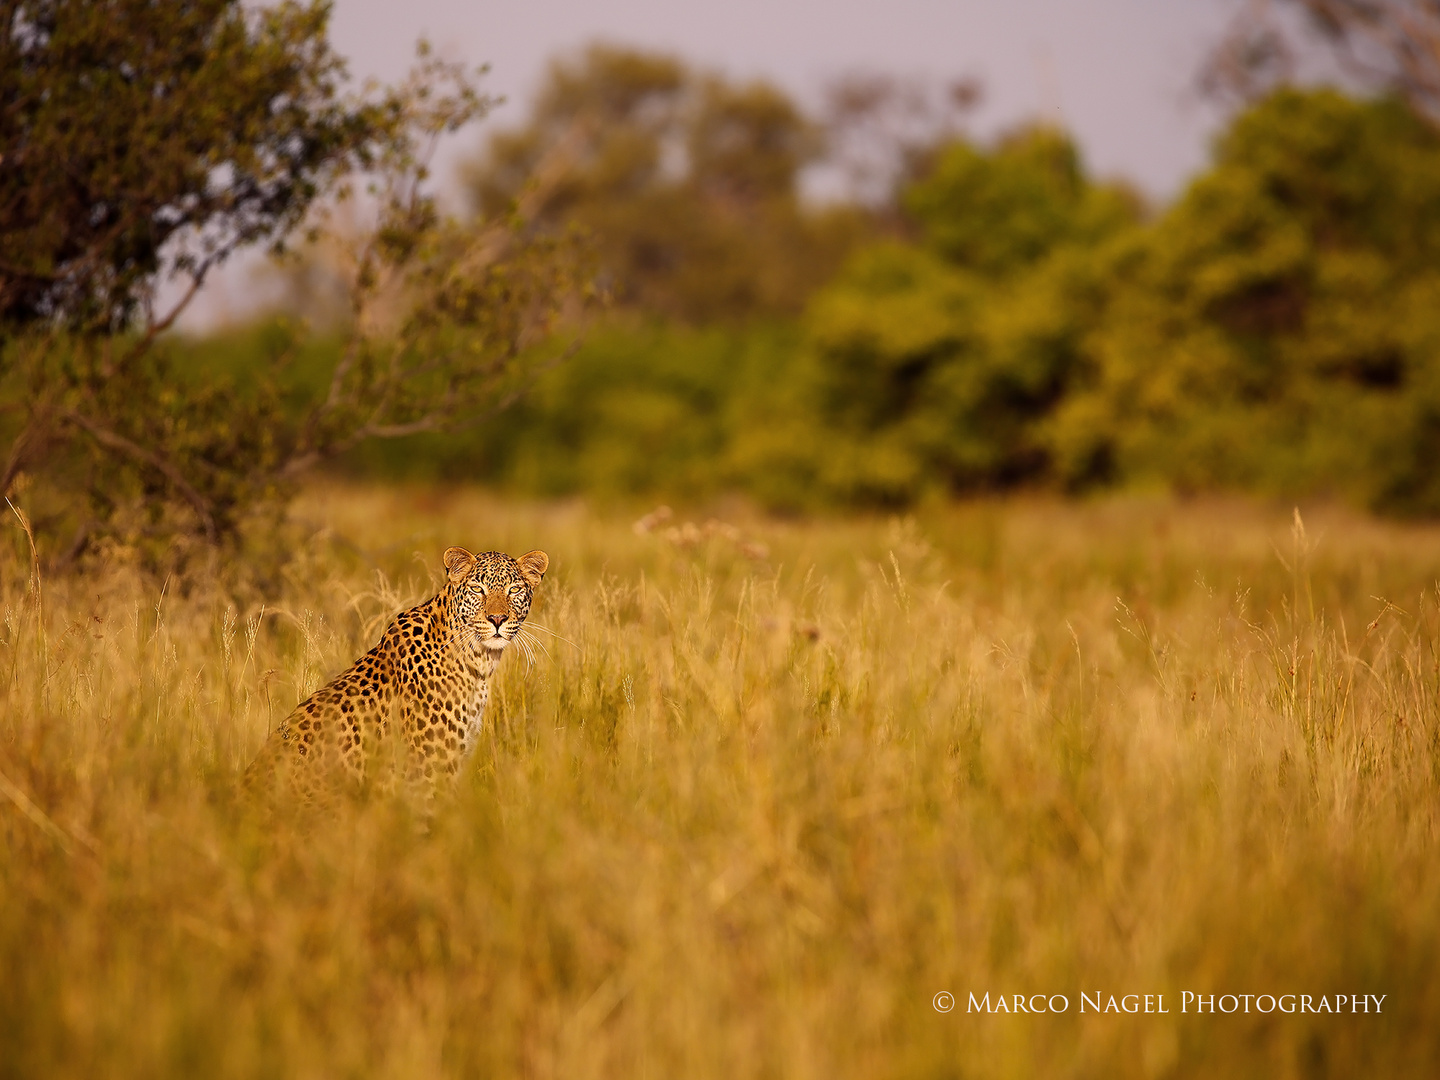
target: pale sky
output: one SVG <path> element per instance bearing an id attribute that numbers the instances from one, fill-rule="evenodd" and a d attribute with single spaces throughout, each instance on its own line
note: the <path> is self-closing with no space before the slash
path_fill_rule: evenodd
<path id="1" fill-rule="evenodd" d="M 550 57 L 597 39 L 668 50 L 738 78 L 764 77 L 779 83 L 802 101 L 814 101 L 827 79 L 855 70 L 943 78 L 977 74 L 986 87 L 986 105 L 978 119 L 981 133 L 1046 114 L 1076 133 L 1095 172 L 1128 177 L 1153 196 L 1170 196 L 1203 162 L 1216 113 L 1193 93 L 1195 71 L 1236 7 L 1233 0 L 702 0 L 335 0 L 331 39 L 358 76 L 400 77 L 409 65 L 415 39 L 424 34 L 448 57 L 492 65 L 488 88 L 509 98 L 490 123 L 518 123 Z"/>
<path id="2" fill-rule="evenodd" d="M 851 72 L 881 73 L 944 80 L 976 75 L 986 90 L 971 129 L 981 137 L 1037 117 L 1057 122 L 1077 136 L 1092 174 L 1126 178 L 1157 201 L 1170 199 L 1206 161 L 1209 138 L 1221 117 L 1194 93 L 1196 71 L 1237 7 L 1235 0 L 703 0 L 334 0 L 331 40 L 357 78 L 399 79 L 411 65 L 416 39 L 426 36 L 444 57 L 492 66 L 485 88 L 508 99 L 487 121 L 446 150 L 436 164 L 438 185 L 452 184 L 455 162 L 479 146 L 489 130 L 521 123 L 550 58 L 596 40 L 666 50 L 735 78 L 769 78 L 805 104 L 816 104 L 827 81 Z M 195 330 L 241 316 L 254 302 L 255 258 L 237 259 L 209 284 L 183 321 Z"/>

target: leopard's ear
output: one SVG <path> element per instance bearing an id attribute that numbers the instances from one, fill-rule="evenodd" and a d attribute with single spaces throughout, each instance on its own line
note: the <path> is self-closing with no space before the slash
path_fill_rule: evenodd
<path id="1" fill-rule="evenodd" d="M 520 557 L 517 561 L 523 578 L 533 588 L 539 585 L 549 565 L 549 558 L 543 551 L 533 550 Z"/>
<path id="2" fill-rule="evenodd" d="M 463 547 L 450 547 L 444 552 L 443 559 L 449 581 L 456 584 L 462 581 L 470 574 L 475 562 L 475 556 Z"/>

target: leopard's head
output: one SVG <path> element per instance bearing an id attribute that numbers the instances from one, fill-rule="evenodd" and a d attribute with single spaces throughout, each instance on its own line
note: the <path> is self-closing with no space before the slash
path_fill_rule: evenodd
<path id="1" fill-rule="evenodd" d="M 516 559 L 504 553 L 492 551 L 476 555 L 461 547 L 451 547 L 444 552 L 444 562 L 454 611 L 474 642 L 494 656 L 498 656 L 519 631 L 529 613 L 534 590 L 540 583 L 550 563 L 544 551 L 532 551 Z"/>

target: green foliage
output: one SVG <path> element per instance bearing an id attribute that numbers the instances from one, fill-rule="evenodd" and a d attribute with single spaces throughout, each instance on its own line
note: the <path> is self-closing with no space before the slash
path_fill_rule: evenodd
<path id="1" fill-rule="evenodd" d="M 1034 128 L 1010 136 L 989 152 L 968 142 L 957 142 L 941 151 L 930 173 L 904 193 L 901 203 L 922 229 L 926 245 L 951 263 L 990 277 L 1003 277 L 1032 266 L 1060 245 L 1093 245 L 1135 219 L 1136 199 L 1120 187 L 1091 184 L 1084 174 L 1077 149 L 1069 138 L 1054 129 Z"/>
<path id="2" fill-rule="evenodd" d="M 523 390 L 560 317 L 576 314 L 586 298 L 584 249 L 564 230 L 528 237 L 523 207 L 505 220 L 465 224 L 445 219 L 423 186 L 435 141 L 483 115 L 489 104 L 464 66 L 438 61 L 422 42 L 415 69 L 404 83 L 351 95 L 325 37 L 328 4 L 286 4 L 253 11 L 234 1 L 91 4 L 52 1 L 5 6 L 0 81 L 6 157 L 0 163 L 0 335 L 0 493 L 25 497 L 45 556 L 73 559 L 110 537 L 143 547 L 152 564 L 173 565 L 196 536 L 212 543 L 234 538 L 255 514 L 273 517 L 301 473 L 370 439 L 435 431 L 500 410 Z M 267 237 L 280 245 L 304 220 L 308 239 L 347 249 L 346 300 L 353 319 L 337 348 L 308 350 L 298 378 L 285 360 L 299 342 L 267 343 L 240 379 L 160 340 L 214 266 L 238 248 Z M 344 230 L 328 212 L 359 175 L 367 183 L 375 218 L 369 230 Z M 156 310 L 160 287 L 175 277 L 188 284 L 168 311 Z"/>
<path id="3" fill-rule="evenodd" d="M 1332 91 L 1280 90 L 1239 117 L 1217 145 L 1214 165 L 1166 212 L 1148 225 L 1123 189 L 1086 182 L 1072 148 L 1052 132 L 1030 132 L 987 151 L 962 143 L 938 155 L 933 170 L 902 199 L 921 232 L 919 244 L 886 244 L 860 253 L 811 305 L 807 326 L 822 369 L 819 420 L 852 462 L 836 495 L 904 502 L 931 488 L 963 490 L 1039 481 L 1074 488 L 1107 482 L 1339 495 L 1396 512 L 1440 512 L 1440 487 L 1430 465 L 1440 444 L 1440 139 L 1426 122 L 1395 101 L 1355 101 Z"/>
<path id="4" fill-rule="evenodd" d="M 662 495 L 699 498 L 738 489 L 775 508 L 905 505 L 946 493 L 1046 485 L 1072 491 L 1112 484 L 1338 496 L 1399 513 L 1440 512 L 1440 288 L 1440 136 L 1401 104 L 1316 91 L 1281 90 L 1240 116 L 1217 144 L 1214 163 L 1172 207 L 1150 220 L 1128 189 L 1088 179 L 1071 144 L 1052 130 L 1022 131 L 991 146 L 950 143 L 899 196 L 911 231 L 859 246 L 823 287 L 810 292 L 800 319 L 754 297 L 763 284 L 761 246 L 788 240 L 747 226 L 767 212 L 801 214 L 789 189 L 804 146 L 781 101 L 767 91 L 693 82 L 684 67 L 661 58 L 595 50 L 580 65 L 558 66 L 531 128 L 499 136 L 475 189 L 487 206 L 525 208 L 510 236 L 541 253 L 528 294 L 516 267 L 484 287 L 424 259 L 418 294 L 433 298 L 393 335 L 356 348 L 334 343 L 226 345 L 207 363 L 270 370 L 293 430 L 319 432 L 352 470 L 392 476 L 471 479 L 540 494 Z M 619 312 L 562 364 L 507 318 L 565 287 L 551 248 L 569 229 L 583 230 L 620 296 Z M 443 384 L 430 359 L 477 339 L 511 367 L 453 415 L 463 430 L 418 425 L 407 395 Z M 725 242 L 643 270 L 640 251 L 687 244 L 711 226 Z M 683 134 L 694 172 L 674 175 L 663 160 Z M 302 410 L 317 399 L 341 403 L 323 424 L 307 427 Z M 393 410 L 385 416 L 355 411 L 336 384 Z M 419 436 L 364 450 L 357 435 L 378 432 Z M 694 150 L 703 134 L 734 157 Z M 746 121 L 722 139 L 732 105 Z M 332 379 L 351 362 L 359 384 Z"/>
<path id="5" fill-rule="evenodd" d="M 995 487 L 1044 478 L 1049 462 L 1044 423 L 1069 390 L 1082 364 L 1080 337 L 1105 302 L 1104 279 L 1096 260 L 1136 228 L 1139 206 L 1125 190 L 1086 181 L 1072 145 L 1054 132 L 1037 130 L 1016 135 L 989 152 L 961 142 L 939 155 L 932 173 L 907 191 L 904 201 L 921 228 L 921 245 L 885 244 L 861 253 L 813 302 L 806 321 L 822 369 L 821 420 L 845 460 L 829 486 L 850 499 L 906 502 L 931 489 Z"/>
<path id="6" fill-rule="evenodd" d="M 472 479 L 544 495 L 592 492 L 603 496 L 664 492 L 701 498 L 733 486 L 749 487 L 755 479 L 741 449 L 777 407 L 773 394 L 797 383 L 794 365 L 802 354 L 798 332 L 786 326 L 694 329 L 676 325 L 625 322 L 594 332 L 574 354 L 539 377 L 529 392 L 504 412 L 464 431 L 366 447 L 344 459 L 350 470 L 413 480 Z"/>
<path id="7" fill-rule="evenodd" d="M 924 222 L 924 246 L 891 241 L 865 248 L 811 303 L 804 322 L 694 329 L 624 319 L 586 344 L 565 366 L 543 377 L 525 402 L 472 434 L 375 449 L 354 463 L 402 475 L 470 476 L 533 492 L 659 492 L 690 497 L 739 488 L 771 507 L 799 508 L 838 504 L 899 505 L 942 490 L 1011 484 L 1043 476 L 1048 458 L 1042 424 L 1069 385 L 1078 361 L 1075 337 L 1104 298 L 1088 254 L 1104 238 L 1125 233 L 1138 216 L 1134 201 L 1124 190 L 1085 182 L 1070 146 L 1048 131 L 1017 136 L 989 153 L 958 145 L 941 157 L 936 171 L 906 197 Z M 964 236 L 988 236 L 992 247 L 964 264 L 954 256 Z M 674 77 L 674 69 L 630 67 L 655 82 Z M 596 92 L 602 102 L 618 97 L 631 109 L 641 96 Z M 1016 183 L 1035 198 L 1005 196 Z M 694 265 L 711 274 L 715 262 Z"/>
<path id="8" fill-rule="evenodd" d="M 249 11 L 236 0 L 115 0 L 0 0 L 0 249 L 0 324 L 58 320 L 78 329 L 122 329 L 149 298 L 164 264 L 198 278 L 237 247 L 292 228 L 338 172 L 367 157 L 383 116 L 342 97 L 344 66 L 323 37 L 329 4 L 288 2 Z M 180 256 L 164 255 L 167 245 L 184 241 Z"/>
<path id="9" fill-rule="evenodd" d="M 1238 119 L 1218 145 L 1215 164 L 1114 268 L 1110 305 L 1087 342 L 1090 376 L 1058 413 L 1053 431 L 1059 475 L 1076 478 L 1104 459 L 1118 478 L 1160 480 L 1188 487 L 1241 486 L 1288 492 L 1329 492 L 1398 510 L 1440 511 L 1440 490 L 1431 475 L 1440 397 L 1440 136 L 1395 101 L 1357 102 L 1332 91 L 1279 91 Z"/>
<path id="10" fill-rule="evenodd" d="M 13 340 L 6 349 L 7 378 L 0 385 L 9 400 L 24 399 L 30 386 L 32 409 L 27 416 L 4 415 L 0 431 L 13 436 L 9 463 L 34 466 L 34 472 L 16 468 L 8 492 L 29 507 L 48 557 L 71 561 L 102 535 L 124 537 L 174 561 L 187 553 L 174 540 L 196 535 L 212 542 L 240 528 L 246 515 L 279 494 L 277 470 L 285 456 L 285 429 L 276 423 L 282 404 L 270 379 L 256 383 L 248 395 L 236 395 L 224 381 L 200 381 L 177 367 L 177 355 L 169 350 L 142 350 L 129 357 L 134 341 L 125 339 L 98 344 L 77 337 Z M 114 377 L 121 359 L 125 365 L 123 377 Z M 57 370 L 68 384 L 57 388 Z"/>
<path id="11" fill-rule="evenodd" d="M 801 322 L 689 330 L 623 319 L 542 380 L 529 402 L 464 439 L 416 444 L 365 460 L 392 473 L 465 475 L 536 492 L 654 492 L 693 496 L 737 488 L 772 506 L 903 505 L 937 494 L 1040 484 L 1071 490 L 1113 484 L 1336 495 L 1397 512 L 1440 511 L 1440 486 L 1430 465 L 1440 447 L 1440 187 L 1440 137 L 1394 101 L 1359 102 L 1330 91 L 1282 91 L 1242 115 L 1217 145 L 1215 163 L 1171 208 L 1148 223 L 1128 190 L 1087 180 L 1072 146 L 1050 130 L 1023 132 L 987 148 L 959 142 L 934 155 L 932 169 L 902 194 L 916 236 L 865 245 L 811 301 Z"/>

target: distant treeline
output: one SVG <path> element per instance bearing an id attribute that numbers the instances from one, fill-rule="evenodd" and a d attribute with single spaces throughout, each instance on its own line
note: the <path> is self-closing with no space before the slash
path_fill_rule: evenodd
<path id="1" fill-rule="evenodd" d="M 1131 190 L 1088 177 L 1073 143 L 1058 130 L 1027 128 L 989 145 L 954 136 L 907 152 L 885 203 L 811 210 L 796 195 L 797 176 L 815 152 L 818 128 L 775 90 L 702 80 L 674 62 L 602 50 L 556 72 L 528 127 L 500 134 L 468 178 L 480 209 L 503 209 L 583 104 L 608 110 L 571 160 L 570 180 L 536 228 L 588 235 L 614 303 L 570 359 L 546 372 L 517 404 L 460 432 L 363 447 L 343 467 L 390 477 L 468 479 L 544 495 L 573 492 L 695 496 L 738 489 L 775 508 L 906 504 L 930 495 L 1040 486 L 1069 492 L 1118 485 L 1336 496 L 1393 513 L 1440 513 L 1440 181 L 1440 134 L 1397 100 L 1351 98 L 1333 90 L 1279 89 L 1238 115 L 1215 144 L 1211 164 L 1168 209 L 1152 214 Z M 296 350 L 283 327 L 268 326 L 189 348 L 241 371 L 269 353 L 290 355 L 292 391 L 302 397 L 309 367 L 329 370 L 323 336 Z"/>

